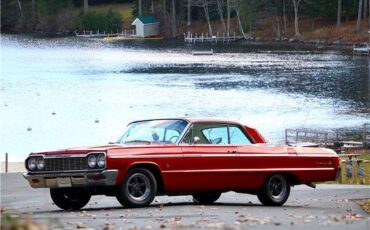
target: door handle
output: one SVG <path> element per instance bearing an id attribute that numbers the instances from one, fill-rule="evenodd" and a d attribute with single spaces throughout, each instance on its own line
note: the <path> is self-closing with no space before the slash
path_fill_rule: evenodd
<path id="1" fill-rule="evenodd" d="M 232 154 L 236 154 L 238 152 L 235 150 L 230 150 L 228 151 L 227 152 L 227 153 Z"/>

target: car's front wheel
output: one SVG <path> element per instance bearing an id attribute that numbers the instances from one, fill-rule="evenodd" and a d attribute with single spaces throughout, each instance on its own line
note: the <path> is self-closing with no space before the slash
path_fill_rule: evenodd
<path id="1" fill-rule="evenodd" d="M 290 192 L 290 185 L 289 183 L 283 175 L 279 174 L 273 174 L 275 175 L 268 176 L 265 180 L 263 186 L 263 187 L 257 194 L 257 196 L 259 200 L 263 205 L 270 206 L 280 206 L 284 204 L 287 200 L 289 196 Z"/>
<path id="2" fill-rule="evenodd" d="M 83 189 L 69 188 L 51 188 L 50 190 L 50 194 L 52 199 L 56 206 L 57 206 L 62 209 L 67 210 L 76 210 L 80 209 L 86 205 L 89 201 L 91 197 L 91 194 L 87 191 Z"/>
<path id="3" fill-rule="evenodd" d="M 219 192 L 200 192 L 193 194 L 193 200 L 195 203 L 204 204 L 211 204 L 218 200 L 221 195 L 221 193 Z"/>
<path id="4" fill-rule="evenodd" d="M 156 179 L 152 172 L 146 169 L 140 168 L 136 168 L 129 171 L 125 177 L 124 181 L 122 185 L 118 187 L 116 195 L 118 201 L 125 207 L 144 207 L 149 205 L 154 199 L 156 195 L 157 191 L 157 184 Z"/>

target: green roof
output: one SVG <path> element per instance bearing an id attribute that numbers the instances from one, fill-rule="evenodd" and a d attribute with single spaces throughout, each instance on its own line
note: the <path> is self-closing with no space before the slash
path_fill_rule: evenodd
<path id="1" fill-rule="evenodd" d="M 144 24 L 159 23 L 159 22 L 155 17 L 151 16 L 145 16 L 141 17 L 138 17 L 139 20 Z"/>

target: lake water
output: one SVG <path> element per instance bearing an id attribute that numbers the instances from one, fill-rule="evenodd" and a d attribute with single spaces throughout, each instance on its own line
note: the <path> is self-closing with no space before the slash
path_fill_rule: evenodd
<path id="1" fill-rule="evenodd" d="M 216 117 L 237 119 L 256 127 L 272 143 L 278 144 L 284 142 L 284 128 L 308 128 L 323 129 L 356 128 L 369 121 L 370 95 L 370 59 L 366 57 L 353 57 L 341 51 L 325 51 L 276 46 L 238 45 L 200 46 L 186 45 L 179 41 L 123 42 L 124 41 L 108 42 L 100 40 L 83 40 L 75 38 L 39 38 L 16 35 L 3 35 L 1 43 L 1 101 L 0 110 L 1 120 L 0 161 L 4 159 L 5 152 L 9 153 L 9 161 L 21 161 L 32 151 L 49 150 L 95 144 L 104 144 L 119 137 L 128 122 L 139 119 L 169 117 Z M 193 56 L 189 53 L 194 49 L 208 50 L 213 48 L 215 52 L 214 56 Z"/>

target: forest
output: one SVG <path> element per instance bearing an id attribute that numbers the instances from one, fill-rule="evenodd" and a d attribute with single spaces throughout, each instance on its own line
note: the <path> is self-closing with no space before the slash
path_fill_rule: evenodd
<path id="1" fill-rule="evenodd" d="M 161 23 L 161 32 L 164 37 L 179 37 L 188 32 L 197 33 L 207 33 L 211 35 L 218 33 L 225 34 L 236 33 L 245 37 L 262 37 L 268 39 L 282 39 L 286 38 L 303 39 L 321 38 L 326 39 L 339 39 L 359 41 L 366 41 L 368 31 L 370 27 L 370 0 L 130 0 L 68 0 L 64 1 L 56 0 L 2 0 L 1 5 L 1 31 L 6 32 L 61 32 L 68 33 L 78 30 L 100 30 L 113 31 L 127 29 L 132 29 L 131 22 L 137 16 L 154 15 Z M 125 9 L 120 11 L 120 4 Z"/>

